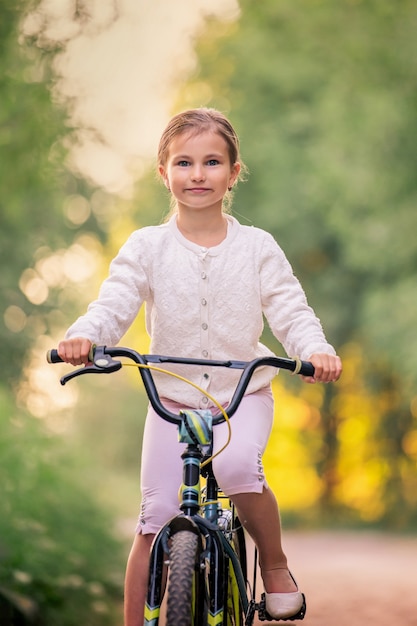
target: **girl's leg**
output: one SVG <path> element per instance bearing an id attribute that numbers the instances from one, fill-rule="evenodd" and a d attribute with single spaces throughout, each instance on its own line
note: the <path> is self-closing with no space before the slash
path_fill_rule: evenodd
<path id="1" fill-rule="evenodd" d="M 127 565 L 125 581 L 124 622 L 125 626 L 143 626 L 144 622 L 144 609 L 146 598 L 148 582 L 148 574 L 150 549 L 155 534 L 140 535 L 135 536 Z"/>
<path id="2" fill-rule="evenodd" d="M 146 419 L 142 443 L 141 464 L 141 491 L 142 497 L 140 514 L 136 530 L 137 534 L 154 534 L 172 517 L 179 513 L 178 491 L 182 481 L 183 463 L 181 457 L 185 447 L 178 442 L 178 429 L 176 425 L 163 420 L 149 407 Z M 167 402 L 163 402 L 174 412 L 179 412 L 175 404 Z"/>
<path id="3" fill-rule="evenodd" d="M 280 517 L 277 503 L 273 492 L 269 489 L 265 479 L 262 462 L 262 456 L 268 441 L 273 419 L 273 399 L 269 389 L 265 389 L 244 397 L 240 407 L 231 421 L 232 435 L 230 443 L 224 451 L 213 460 L 213 468 L 220 486 L 236 505 L 240 520 L 251 536 L 258 548 L 262 575 L 266 594 L 266 607 L 269 614 L 276 619 L 291 617 L 299 612 L 303 604 L 303 598 L 288 570 L 286 557 L 282 547 Z M 226 426 L 222 424 L 214 429 L 214 449 L 218 450 L 226 440 L 227 434 Z"/>
<path id="4" fill-rule="evenodd" d="M 281 526 L 278 506 L 274 495 L 269 488 L 264 488 L 262 493 L 246 493 L 233 495 L 232 499 L 238 511 L 239 519 L 254 541 L 258 549 L 262 576 L 266 593 L 281 593 L 296 592 L 297 588 L 287 569 L 287 559 L 282 547 L 281 538 Z"/>

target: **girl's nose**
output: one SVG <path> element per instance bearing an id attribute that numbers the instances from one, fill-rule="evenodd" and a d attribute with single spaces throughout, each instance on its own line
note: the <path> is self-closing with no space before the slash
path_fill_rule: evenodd
<path id="1" fill-rule="evenodd" d="M 191 176 L 192 180 L 196 181 L 200 181 L 205 179 L 205 176 L 203 168 L 201 165 L 194 165 Z"/>

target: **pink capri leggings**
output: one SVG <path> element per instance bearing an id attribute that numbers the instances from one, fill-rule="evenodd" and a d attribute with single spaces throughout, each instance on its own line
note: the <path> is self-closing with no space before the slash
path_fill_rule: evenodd
<path id="1" fill-rule="evenodd" d="M 168 520 L 179 512 L 178 492 L 182 482 L 182 470 L 183 464 L 181 456 L 185 446 L 178 442 L 178 430 L 177 426 L 163 420 L 149 407 L 145 425 L 142 448 L 141 485 L 142 498 L 141 509 L 136 529 L 137 534 L 155 534 Z M 213 461 L 213 469 L 218 482 L 224 493 L 229 496 L 242 493 L 260 493 L 267 486 L 262 463 L 262 457 L 271 431 L 273 419 L 273 399 L 271 389 L 267 387 L 244 397 L 238 410 L 230 421 L 232 432 L 230 444 Z M 213 428 L 213 449 L 215 453 L 227 442 L 228 431 L 226 423 L 221 423 Z M 173 412 L 178 412 L 183 407 L 171 401 L 163 402 Z"/>

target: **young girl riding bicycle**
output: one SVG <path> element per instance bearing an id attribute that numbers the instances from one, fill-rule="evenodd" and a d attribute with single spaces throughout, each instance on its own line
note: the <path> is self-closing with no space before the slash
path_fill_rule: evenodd
<path id="1" fill-rule="evenodd" d="M 58 349 L 61 358 L 74 365 L 87 364 L 91 343 L 116 345 L 134 320 L 142 304 L 146 304 L 146 325 L 151 338 L 151 352 L 199 358 L 249 360 L 272 353 L 259 342 L 265 316 L 273 333 L 289 354 L 311 361 L 315 367 L 315 377 L 305 380 L 310 383 L 336 381 L 341 373 L 341 361 L 325 338 L 320 322 L 308 305 L 303 291 L 280 247 L 268 233 L 255 227 L 242 226 L 235 218 L 225 212 L 224 207 L 241 173 L 238 137 L 227 118 L 217 110 L 201 108 L 186 111 L 173 117 L 161 137 L 158 154 L 159 172 L 176 208 L 166 224 L 138 229 L 129 238 L 111 264 L 109 277 L 103 283 L 98 298 L 70 328 Z M 270 382 L 276 372 L 264 367 L 255 374 L 232 421 L 232 437 L 229 445 L 212 463 L 220 487 L 235 504 L 240 519 L 258 547 L 268 613 L 275 619 L 291 617 L 299 612 L 304 600 L 289 570 L 281 542 L 281 525 L 277 503 L 263 473 L 262 458 L 272 426 L 273 404 Z M 157 530 L 178 512 L 178 489 L 182 481 L 182 467 L 176 426 L 161 419 L 149 407 L 144 430 L 141 472 L 142 503 L 135 536 L 127 567 L 125 586 L 125 626 L 142 626 L 148 574 L 147 568 L 151 543 Z M 210 399 L 193 387 L 181 388 L 173 377 L 156 377 L 161 397 L 174 411 L 183 408 L 210 408 Z M 201 367 L 192 375 L 188 369 L 185 375 L 225 406 L 230 399 L 236 382 L 233 371 L 215 373 Z M 227 436 L 225 423 L 214 428 L 214 452 L 223 446 Z"/>

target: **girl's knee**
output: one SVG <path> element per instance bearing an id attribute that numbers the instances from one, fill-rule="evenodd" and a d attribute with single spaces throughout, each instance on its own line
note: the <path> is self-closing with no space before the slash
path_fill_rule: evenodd
<path id="1" fill-rule="evenodd" d="M 223 492 L 228 495 L 233 494 L 247 492 L 259 492 L 263 487 L 265 480 L 262 465 L 254 464 L 247 461 L 241 464 L 223 463 L 213 463 L 213 470 L 219 485 Z"/>

